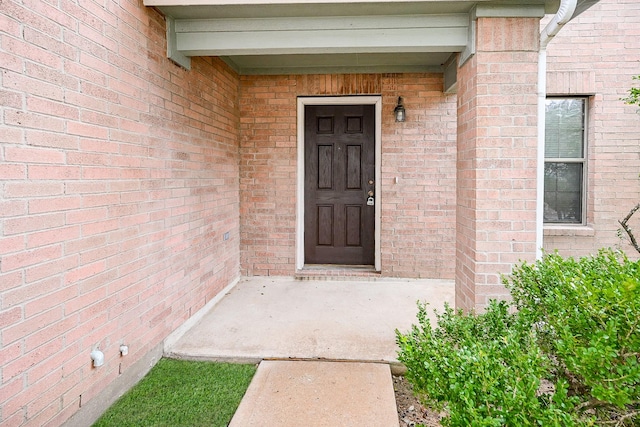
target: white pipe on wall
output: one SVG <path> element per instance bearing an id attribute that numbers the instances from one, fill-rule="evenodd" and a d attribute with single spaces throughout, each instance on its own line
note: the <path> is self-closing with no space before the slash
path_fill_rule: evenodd
<path id="1" fill-rule="evenodd" d="M 538 64 L 538 114 L 537 131 L 538 141 L 537 164 L 537 194 L 536 217 L 536 256 L 539 260 L 542 256 L 544 225 L 544 173 L 545 151 L 545 129 L 546 125 L 545 116 L 546 94 L 547 52 L 547 47 L 549 43 L 553 38 L 562 28 L 567 23 L 571 20 L 575 12 L 577 4 L 577 0 L 562 0 L 559 8 L 556 14 L 540 33 L 540 42 Z"/>
<path id="2" fill-rule="evenodd" d="M 99 367 L 103 365 L 105 360 L 104 353 L 98 349 L 94 349 L 90 354 L 91 359 L 93 362 L 93 366 L 95 367 Z"/>
<path id="3" fill-rule="evenodd" d="M 576 9 L 577 4 L 577 0 L 562 0 L 559 8 L 556 14 L 541 32 L 540 39 L 540 50 L 546 50 L 548 44 L 552 39 L 562 28 L 566 24 L 572 19 Z"/>

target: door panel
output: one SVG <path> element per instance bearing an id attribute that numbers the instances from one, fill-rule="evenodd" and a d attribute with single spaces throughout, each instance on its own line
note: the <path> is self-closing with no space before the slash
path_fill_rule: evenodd
<path id="1" fill-rule="evenodd" d="M 360 225 L 362 222 L 362 218 L 361 214 L 362 208 L 361 206 L 346 206 L 346 246 L 361 246 L 361 229 Z"/>
<path id="2" fill-rule="evenodd" d="M 337 264 L 370 265 L 374 263 L 375 206 L 367 205 L 368 191 L 375 191 L 375 105 L 346 105 L 312 106 L 306 105 L 305 113 L 305 264 Z"/>
<path id="3" fill-rule="evenodd" d="M 356 190 L 362 188 L 361 159 L 361 146 L 348 145 L 347 148 L 347 189 L 352 190 Z"/>

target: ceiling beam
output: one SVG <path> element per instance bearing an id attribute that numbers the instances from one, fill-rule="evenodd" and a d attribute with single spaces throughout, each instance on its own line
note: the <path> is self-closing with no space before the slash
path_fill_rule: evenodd
<path id="1" fill-rule="evenodd" d="M 458 14 L 416 15 L 337 16 L 299 17 L 263 18 L 194 19 L 182 19 L 176 21 L 176 32 L 202 32 L 215 31 L 219 32 L 232 31 L 272 31 L 315 30 L 367 29 L 376 28 L 382 29 L 395 28 L 434 28 L 463 27 L 467 26 L 468 16 L 467 12 Z"/>
<path id="2" fill-rule="evenodd" d="M 185 55 L 177 49 L 177 41 L 175 29 L 175 20 L 171 17 L 167 16 L 166 19 L 167 50 L 167 57 L 179 65 L 183 67 L 188 70 L 191 68 L 191 58 Z"/>
<path id="3" fill-rule="evenodd" d="M 333 17 L 322 17 L 233 19 L 175 20 L 176 49 L 186 56 L 216 56 L 347 53 L 384 53 L 413 52 L 417 53 L 461 51 L 467 44 L 468 15 L 464 14 L 444 15 Z"/>

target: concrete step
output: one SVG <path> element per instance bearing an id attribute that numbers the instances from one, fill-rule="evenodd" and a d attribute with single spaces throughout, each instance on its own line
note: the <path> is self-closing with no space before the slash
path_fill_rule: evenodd
<path id="1" fill-rule="evenodd" d="M 399 427 L 391 373 L 389 365 L 376 363 L 313 361 L 280 361 L 266 360 L 261 362 L 255 375 L 229 427 L 301 427 Z"/>

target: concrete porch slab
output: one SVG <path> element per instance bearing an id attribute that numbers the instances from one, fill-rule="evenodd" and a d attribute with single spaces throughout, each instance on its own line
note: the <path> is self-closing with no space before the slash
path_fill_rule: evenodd
<path id="1" fill-rule="evenodd" d="M 287 427 L 333 427 L 337 426 L 348 427 L 398 427 L 398 419 L 389 365 L 373 363 L 355 363 L 316 361 L 262 361 L 244 397 L 229 426 L 234 427 L 270 426 Z"/>
<path id="2" fill-rule="evenodd" d="M 397 347 L 395 343 L 395 328 L 406 332 L 416 321 L 417 301 L 429 302 L 431 308 L 442 310 L 445 302 L 454 304 L 454 282 L 444 280 L 405 280 L 401 279 L 355 280 L 298 280 L 286 277 L 252 277 L 241 279 L 237 285 L 164 353 L 169 357 L 202 360 L 211 360 L 255 363 L 267 359 L 321 359 L 341 361 L 368 361 L 392 363 L 397 362 Z"/>

